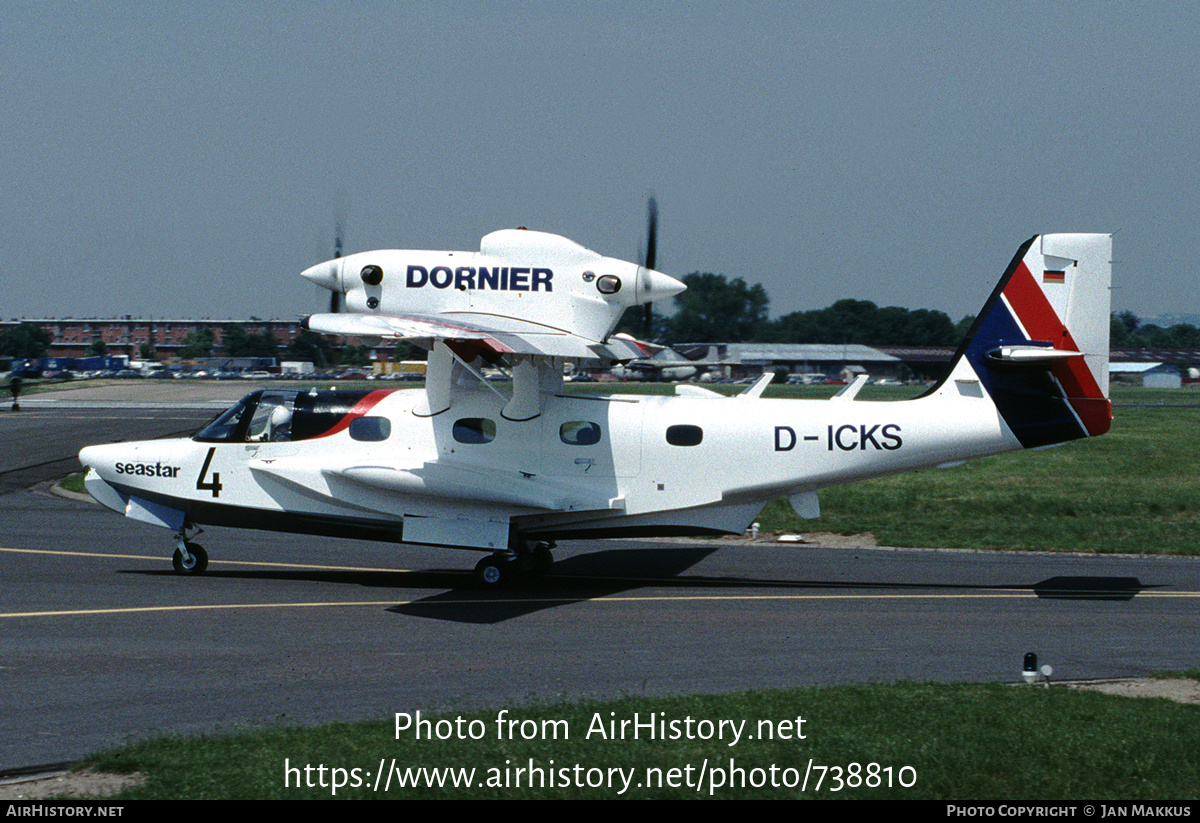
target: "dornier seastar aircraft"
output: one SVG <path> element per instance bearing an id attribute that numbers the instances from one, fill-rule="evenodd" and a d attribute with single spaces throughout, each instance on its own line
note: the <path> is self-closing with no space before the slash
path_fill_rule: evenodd
<path id="1" fill-rule="evenodd" d="M 683 284 L 647 266 L 604 257 L 561 237 L 532 231 L 504 230 L 485 236 L 477 252 L 379 251 L 355 254 L 312 267 L 303 276 L 345 296 L 346 312 L 310 316 L 307 327 L 332 334 L 415 342 L 430 351 L 424 389 L 367 391 L 267 389 L 250 394 L 191 438 L 90 446 L 80 453 L 90 494 L 116 512 L 175 532 L 175 570 L 199 574 L 208 565 L 205 551 L 191 540 L 204 524 L 426 544 L 486 552 L 476 567 L 477 580 L 488 587 L 549 570 L 554 542 L 573 538 L 741 533 L 769 499 L 785 496 L 805 519 L 819 516 L 817 492 L 824 487 L 1102 434 L 1109 429 L 1108 366 L 1111 235 L 1065 234 L 1037 236 L 1022 244 L 940 382 L 917 399 L 895 402 L 855 401 L 861 379 L 830 400 L 763 399 L 769 374 L 734 398 L 685 384 L 671 397 L 573 395 L 563 386 L 564 361 L 609 363 L 647 356 L 645 345 L 611 334 L 624 309 L 679 293 Z M 497 363 L 510 369 L 513 383 L 499 387 L 484 379 L 480 368 Z"/>

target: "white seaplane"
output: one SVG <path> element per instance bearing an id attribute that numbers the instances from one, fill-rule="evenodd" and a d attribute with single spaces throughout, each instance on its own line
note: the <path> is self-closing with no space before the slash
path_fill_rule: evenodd
<path id="1" fill-rule="evenodd" d="M 819 516 L 818 491 L 825 487 L 1103 434 L 1109 427 L 1108 373 L 1111 235 L 1059 234 L 1036 236 L 1022 244 L 939 383 L 916 399 L 897 402 L 855 401 L 861 379 L 830 400 L 764 399 L 769 374 L 733 398 L 690 385 L 667 397 L 574 395 L 563 382 L 564 363 L 610 363 L 645 358 L 652 347 L 612 332 L 625 309 L 673 296 L 685 286 L 653 268 L 653 236 L 644 266 L 606 257 L 557 235 L 518 229 L 488 233 L 477 252 L 386 250 L 352 254 L 311 267 L 302 276 L 344 297 L 345 311 L 307 317 L 307 329 L 371 340 L 405 340 L 429 350 L 425 388 L 369 391 L 264 389 L 248 395 L 190 438 L 89 446 L 81 451 L 89 493 L 108 508 L 175 533 L 174 568 L 181 573 L 203 573 L 209 559 L 193 538 L 205 524 L 423 544 L 483 551 L 475 576 L 489 587 L 549 571 L 555 541 L 578 538 L 741 533 L 771 498 L 786 497 L 802 518 Z M 497 364 L 510 370 L 512 384 L 489 383 L 481 370 Z"/>

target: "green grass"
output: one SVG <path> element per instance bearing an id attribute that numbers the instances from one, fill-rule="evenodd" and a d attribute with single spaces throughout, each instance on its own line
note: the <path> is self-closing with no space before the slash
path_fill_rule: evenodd
<path id="1" fill-rule="evenodd" d="M 87 492 L 84 482 L 86 472 L 80 471 L 60 480 L 58 485 L 67 491 L 80 494 L 86 494 Z"/>
<path id="2" fill-rule="evenodd" d="M 556 739 L 540 731 L 534 739 L 498 739 L 495 711 L 463 713 L 464 721 L 479 719 L 482 739 L 416 740 L 410 730 L 396 735 L 394 719 L 313 729 L 276 728 L 222 737 L 175 738 L 134 745 L 89 759 L 87 765 L 102 771 L 146 774 L 148 781 L 119 795 L 117 799 L 162 798 L 320 799 L 332 797 L 333 766 L 343 770 L 337 798 L 616 798 L 617 788 L 513 786 L 514 769 L 533 764 L 543 769 L 632 769 L 635 779 L 625 798 L 845 798 L 963 800 L 1196 799 L 1200 782 L 1200 707 L 1156 699 L 1125 698 L 1084 691 L 991 685 L 894 684 L 793 689 L 706 697 L 630 698 L 607 702 L 534 706 L 511 710 L 507 718 L 522 721 L 563 721 Z M 700 740 L 608 740 L 585 736 L 595 720 L 632 719 L 635 712 L 668 720 L 746 720 L 745 731 L 756 732 L 758 721 L 804 721 L 784 739 Z M 385 795 L 370 788 L 380 764 L 394 761 L 398 767 L 475 768 L 471 788 L 393 788 Z M 810 761 L 822 767 L 878 764 L 879 786 L 839 785 L 830 770 L 817 790 L 818 771 L 810 772 L 808 789 L 769 784 L 772 765 L 781 783 L 802 780 Z M 703 764 L 729 772 L 731 761 L 751 780 L 768 778 L 764 786 L 694 786 Z M 648 776 L 674 768 L 683 781 L 690 766 L 693 785 L 636 786 Z M 304 765 L 312 765 L 312 788 L 304 784 Z M 285 788 L 285 761 L 296 769 Z M 328 766 L 322 788 L 316 766 Z M 886 786 L 886 767 L 891 767 L 892 787 Z M 355 767 L 362 785 L 353 787 Z"/>

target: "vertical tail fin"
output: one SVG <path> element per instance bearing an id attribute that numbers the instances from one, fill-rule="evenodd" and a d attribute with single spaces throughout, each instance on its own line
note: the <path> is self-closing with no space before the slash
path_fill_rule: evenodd
<path id="1" fill-rule="evenodd" d="M 1022 245 L 957 352 L 948 375 L 939 386 L 951 380 L 978 379 L 1012 432 L 1026 449 L 1106 433 L 1111 423 L 1108 381 L 1112 239 L 1109 234 L 1056 234 L 1036 236 Z"/>

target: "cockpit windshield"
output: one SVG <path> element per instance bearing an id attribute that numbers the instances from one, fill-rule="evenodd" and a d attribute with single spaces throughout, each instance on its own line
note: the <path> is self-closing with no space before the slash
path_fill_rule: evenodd
<path id="1" fill-rule="evenodd" d="M 248 408 L 252 408 L 257 402 L 259 393 L 255 393 L 244 398 L 235 405 L 224 412 L 194 435 L 193 440 L 209 442 L 222 442 L 235 440 L 242 419 Z"/>
<path id="2" fill-rule="evenodd" d="M 312 439 L 329 433 L 345 420 L 371 391 L 306 390 L 264 390 L 248 395 L 199 431 L 192 439 L 203 442 L 264 442 Z"/>

